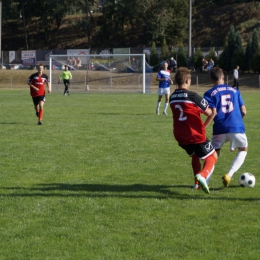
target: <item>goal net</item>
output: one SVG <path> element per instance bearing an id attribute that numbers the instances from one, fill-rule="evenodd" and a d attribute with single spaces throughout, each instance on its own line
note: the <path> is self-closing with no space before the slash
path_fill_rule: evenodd
<path id="1" fill-rule="evenodd" d="M 63 82 L 59 80 L 60 76 L 66 64 L 72 75 L 72 79 L 70 82 L 70 92 L 132 92 L 149 93 L 151 92 L 152 70 L 153 68 L 148 65 L 145 59 L 145 54 L 98 54 L 92 55 L 82 55 L 78 56 L 64 55 L 50 55 L 49 59 L 50 71 L 50 76 L 49 76 L 52 92 L 63 92 L 64 88 Z"/>

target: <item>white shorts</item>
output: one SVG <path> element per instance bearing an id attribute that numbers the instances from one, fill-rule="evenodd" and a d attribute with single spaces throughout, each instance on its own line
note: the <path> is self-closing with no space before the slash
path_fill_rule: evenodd
<path id="1" fill-rule="evenodd" d="M 158 95 L 163 96 L 163 95 L 167 95 L 168 94 L 169 96 L 170 92 L 170 87 L 166 88 L 158 88 Z"/>
<path id="2" fill-rule="evenodd" d="M 212 138 L 212 144 L 215 149 L 220 149 L 223 145 L 225 143 L 229 141 L 230 143 L 230 151 L 234 151 L 237 148 L 243 148 L 248 146 L 248 144 L 247 137 L 245 133 L 226 133 L 228 134 L 213 135 Z"/>

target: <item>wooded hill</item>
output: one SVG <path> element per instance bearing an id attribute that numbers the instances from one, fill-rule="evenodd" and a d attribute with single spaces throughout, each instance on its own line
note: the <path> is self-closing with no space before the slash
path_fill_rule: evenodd
<path id="1" fill-rule="evenodd" d="M 105 38 L 100 34 L 99 27 L 104 22 L 102 14 L 93 14 L 93 27 L 91 35 L 91 47 L 88 42 L 87 33 L 79 25 L 82 20 L 86 19 L 86 15 L 82 16 L 76 15 L 67 16 L 62 20 L 61 25 L 58 29 L 54 24 L 50 29 L 47 40 L 46 35 L 39 27 L 37 19 L 33 19 L 27 26 L 27 33 L 28 49 L 71 49 L 95 47 L 95 48 L 122 47 L 128 47 L 149 46 L 149 42 L 141 35 L 137 25 L 124 28 L 125 31 L 123 39 L 117 34 L 111 34 Z M 192 46 L 197 47 L 223 47 L 231 25 L 234 25 L 236 31 L 240 32 L 244 45 L 249 37 L 251 37 L 254 29 L 260 26 L 260 2 L 252 2 L 248 3 L 233 4 L 218 6 L 194 6 L 193 11 Z M 26 50 L 23 20 L 12 20 L 4 23 L 2 29 L 2 51 L 15 50 Z M 186 34 L 182 43 L 188 45 L 188 28 Z M 156 42 L 158 47 L 160 42 Z"/>

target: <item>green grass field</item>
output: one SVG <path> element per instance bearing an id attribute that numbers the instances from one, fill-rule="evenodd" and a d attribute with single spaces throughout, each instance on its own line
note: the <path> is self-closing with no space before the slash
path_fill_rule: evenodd
<path id="1" fill-rule="evenodd" d="M 220 179 L 230 166 L 235 154 L 230 152 L 227 144 L 223 149 L 210 184 L 211 194 L 191 190 L 193 179 L 189 156 L 177 145 L 172 134 L 172 119 L 170 115 L 166 116 L 155 114 L 157 94 L 73 94 L 69 97 L 58 94 L 48 94 L 42 126 L 38 126 L 31 98 L 27 90 L 2 90 L 0 94 L 1 171 L 0 178 L 0 259 L 12 260 L 71 259 L 79 260 L 84 259 L 90 260 L 139 259 L 145 260 L 192 259 L 259 259 L 260 249 L 259 217 L 260 197 L 259 179 L 260 107 L 258 91 L 242 91 L 248 112 L 245 121 L 249 145 L 249 150 L 245 163 L 235 175 L 230 187 L 224 188 Z M 252 172 L 256 177 L 256 185 L 254 189 L 238 187 L 237 179 L 244 172 Z M 211 138 L 211 125 L 207 136 Z"/>

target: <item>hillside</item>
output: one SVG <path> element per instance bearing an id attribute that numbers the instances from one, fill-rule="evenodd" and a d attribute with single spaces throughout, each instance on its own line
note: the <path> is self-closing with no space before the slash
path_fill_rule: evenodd
<path id="1" fill-rule="evenodd" d="M 259 1 L 254 3 L 249 3 L 235 4 L 223 6 L 215 7 L 206 7 L 194 11 L 193 20 L 193 32 L 192 45 L 196 47 L 207 47 L 212 46 L 219 47 L 223 46 L 227 35 L 228 35 L 231 24 L 234 26 L 236 31 L 240 32 L 244 45 L 250 35 L 251 38 L 254 28 L 259 28 L 260 24 L 260 5 Z"/>
<path id="2" fill-rule="evenodd" d="M 254 29 L 260 27 L 260 4 L 256 2 L 254 3 L 247 3 L 213 7 L 212 6 L 194 7 L 193 12 L 192 45 L 195 47 L 208 47 L 212 46 L 219 47 L 223 46 L 226 37 L 229 31 L 230 26 L 234 24 L 236 31 L 240 32 L 243 42 L 245 43 L 248 37 L 251 36 Z M 82 18 L 75 16 L 67 16 L 63 21 L 61 26 L 58 30 L 53 27 L 50 33 L 50 40 L 48 41 L 44 38 L 44 34 L 35 21 L 27 28 L 29 49 L 67 49 L 88 48 L 87 37 L 85 33 L 77 26 L 77 22 Z M 13 50 L 21 50 L 26 48 L 23 23 L 22 20 L 14 20 L 2 25 L 2 51 Z M 92 35 L 92 41 L 96 48 L 101 47 L 132 47 L 143 46 L 144 42 L 140 42 L 140 38 L 135 38 L 133 32 L 129 31 L 127 41 L 125 42 L 126 46 L 115 46 L 116 41 L 118 44 L 118 39 L 111 38 L 111 41 L 102 42 L 95 38 L 95 35 Z"/>

